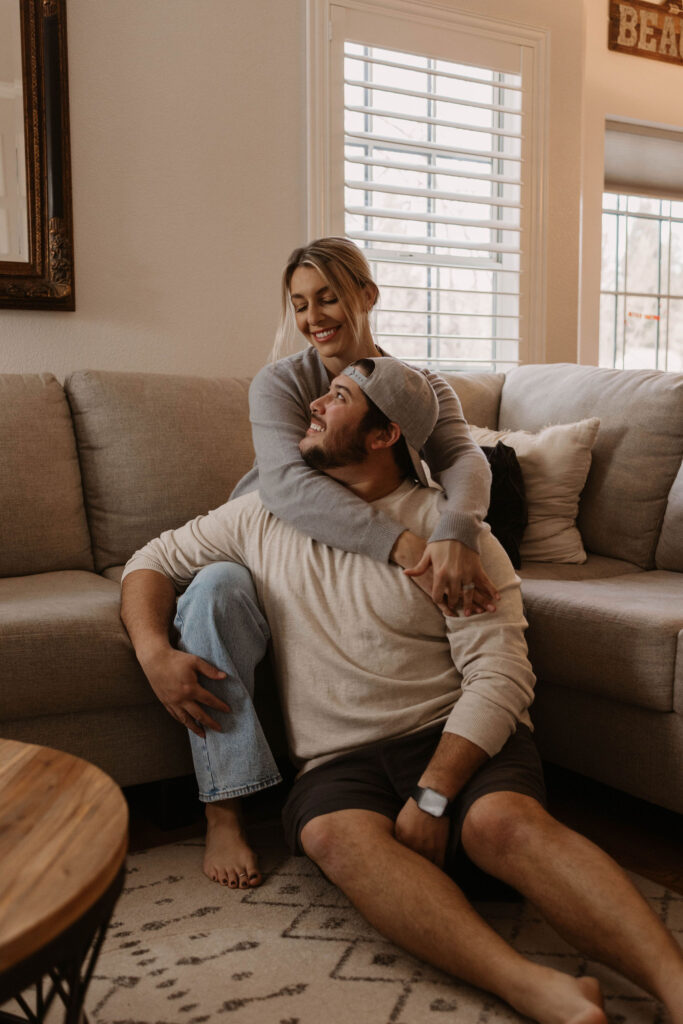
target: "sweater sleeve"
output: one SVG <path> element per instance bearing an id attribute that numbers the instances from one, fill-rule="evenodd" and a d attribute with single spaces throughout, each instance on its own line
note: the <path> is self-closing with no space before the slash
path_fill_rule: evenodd
<path id="1" fill-rule="evenodd" d="M 520 721 L 528 721 L 527 710 L 532 702 L 535 679 L 529 660 L 524 634 L 527 624 L 523 612 L 520 582 L 502 548 L 486 529 L 482 535 L 482 559 L 486 571 L 495 583 L 501 596 L 496 613 L 467 617 L 460 615 L 446 618 L 446 625 L 453 663 L 462 677 L 461 693 L 448 718 L 443 730 L 465 737 L 493 756 L 501 749 Z"/>
<path id="2" fill-rule="evenodd" d="M 457 395 L 444 379 L 431 371 L 423 370 L 438 397 L 439 405 L 439 418 L 422 454 L 434 478 L 446 492 L 446 505 L 429 541 L 454 539 L 479 552 L 479 542 L 483 521 L 487 513 L 490 497 L 491 473 L 486 457 L 472 439 Z"/>
<path id="3" fill-rule="evenodd" d="M 404 527 L 333 479 L 307 465 L 300 454 L 299 443 L 311 421 L 307 402 L 319 396 L 314 382 L 297 381 L 293 373 L 290 378 L 286 367 L 277 368 L 277 364 L 263 368 L 253 380 L 249 394 L 252 434 L 258 468 L 258 485 L 262 502 L 269 511 L 316 541 L 347 551 L 364 554 L 384 563 L 389 560 L 391 550 Z M 306 392 L 306 382 L 313 388 L 310 400 Z"/>
<path id="4" fill-rule="evenodd" d="M 247 524 L 253 524 L 253 517 L 259 515 L 258 495 L 249 495 L 237 500 L 231 501 L 208 513 L 198 516 L 176 529 L 165 531 L 133 554 L 124 567 L 122 580 L 131 572 L 141 569 L 148 569 L 158 572 L 172 580 L 178 592 L 189 584 L 200 569 L 213 563 L 228 560 L 247 566 L 246 543 Z"/>

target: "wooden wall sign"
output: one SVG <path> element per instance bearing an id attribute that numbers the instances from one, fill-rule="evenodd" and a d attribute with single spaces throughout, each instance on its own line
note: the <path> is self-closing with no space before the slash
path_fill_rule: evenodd
<path id="1" fill-rule="evenodd" d="M 640 0 L 609 0 L 609 34 L 608 45 L 610 49 L 652 59 L 683 65 L 683 0 L 665 0 L 659 3 Z"/>

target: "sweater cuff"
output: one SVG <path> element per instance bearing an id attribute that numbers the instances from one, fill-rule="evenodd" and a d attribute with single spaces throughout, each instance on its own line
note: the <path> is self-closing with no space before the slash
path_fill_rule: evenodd
<path id="1" fill-rule="evenodd" d="M 126 576 L 135 571 L 140 570 L 150 570 L 155 571 L 172 581 L 177 591 L 180 589 L 178 583 L 164 568 L 158 561 L 148 555 L 136 553 L 128 561 L 124 567 L 121 578 L 121 584 Z"/>
<path id="2" fill-rule="evenodd" d="M 442 513 L 436 526 L 428 542 L 444 540 L 455 540 L 459 541 L 479 554 L 479 540 L 482 528 L 482 524 L 479 518 L 471 513 L 454 512 L 446 510 Z"/>
<path id="3" fill-rule="evenodd" d="M 362 551 L 376 560 L 387 564 L 390 560 L 391 552 L 398 538 L 408 527 L 387 517 L 386 523 L 375 521 L 365 535 Z"/>
<path id="4" fill-rule="evenodd" d="M 491 757 L 495 756 L 503 747 L 516 728 L 517 720 L 512 713 L 494 705 L 489 701 L 476 694 L 464 692 L 457 701 L 448 718 L 443 731 L 459 735 L 480 747 Z"/>

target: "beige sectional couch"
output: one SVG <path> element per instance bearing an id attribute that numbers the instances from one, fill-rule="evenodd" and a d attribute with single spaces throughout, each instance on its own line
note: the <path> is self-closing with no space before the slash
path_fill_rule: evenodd
<path id="1" fill-rule="evenodd" d="M 222 502 L 252 462 L 246 380 L 78 371 L 61 384 L 51 375 L 0 375 L 0 735 L 59 747 L 98 763 L 124 786 L 191 772 L 186 736 L 156 701 L 136 661 L 119 617 L 119 577 L 127 557 L 150 537 Z M 539 684 L 532 713 L 544 758 L 682 813 L 683 807 L 683 375 L 641 371 L 617 371 L 568 365 L 521 366 L 507 374 L 451 376 L 469 421 L 482 427 L 538 432 L 548 424 L 600 418 L 588 479 L 580 499 L 578 524 L 588 556 L 584 563 L 524 563 L 520 572 L 529 623 L 528 644 Z"/>

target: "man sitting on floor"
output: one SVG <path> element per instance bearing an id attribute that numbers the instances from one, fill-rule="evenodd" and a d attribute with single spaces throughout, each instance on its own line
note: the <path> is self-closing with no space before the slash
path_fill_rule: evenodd
<path id="1" fill-rule="evenodd" d="M 263 654 L 269 628 L 291 754 L 301 768 L 282 815 L 291 849 L 306 853 L 384 936 L 447 972 L 497 994 L 521 1013 L 544 1024 L 607 1024 L 597 980 L 571 977 L 521 957 L 477 915 L 457 884 L 456 852 L 533 900 L 557 931 L 588 956 L 608 964 L 662 1000 L 676 1024 L 683 1024 L 683 959 L 680 949 L 616 864 L 593 844 L 557 822 L 545 811 L 542 772 L 527 713 L 535 681 L 527 659 L 519 582 L 503 549 L 488 531 L 481 539 L 481 561 L 501 593 L 496 614 L 447 617 L 395 566 L 321 545 L 270 515 L 253 492 L 162 536 L 135 554 L 126 568 L 122 613 L 138 655 L 151 640 L 168 644 L 173 588 L 190 584 L 202 567 L 228 558 L 251 569 L 262 610 L 253 607 L 254 650 L 244 672 L 249 673 Z M 438 515 L 439 493 L 411 480 L 421 433 L 434 425 L 436 398 L 425 378 L 394 359 L 361 360 L 332 381 L 329 393 L 311 404 L 311 425 L 300 446 L 305 459 L 421 535 L 429 535 Z M 191 597 L 192 583 L 177 605 L 184 632 L 203 639 L 193 651 L 209 665 L 219 665 L 221 618 Z M 208 693 L 197 682 L 172 711 L 182 720 Z M 209 739 L 218 748 L 230 745 L 229 713 Z M 214 669 L 204 681 L 209 689 L 224 673 Z"/>

